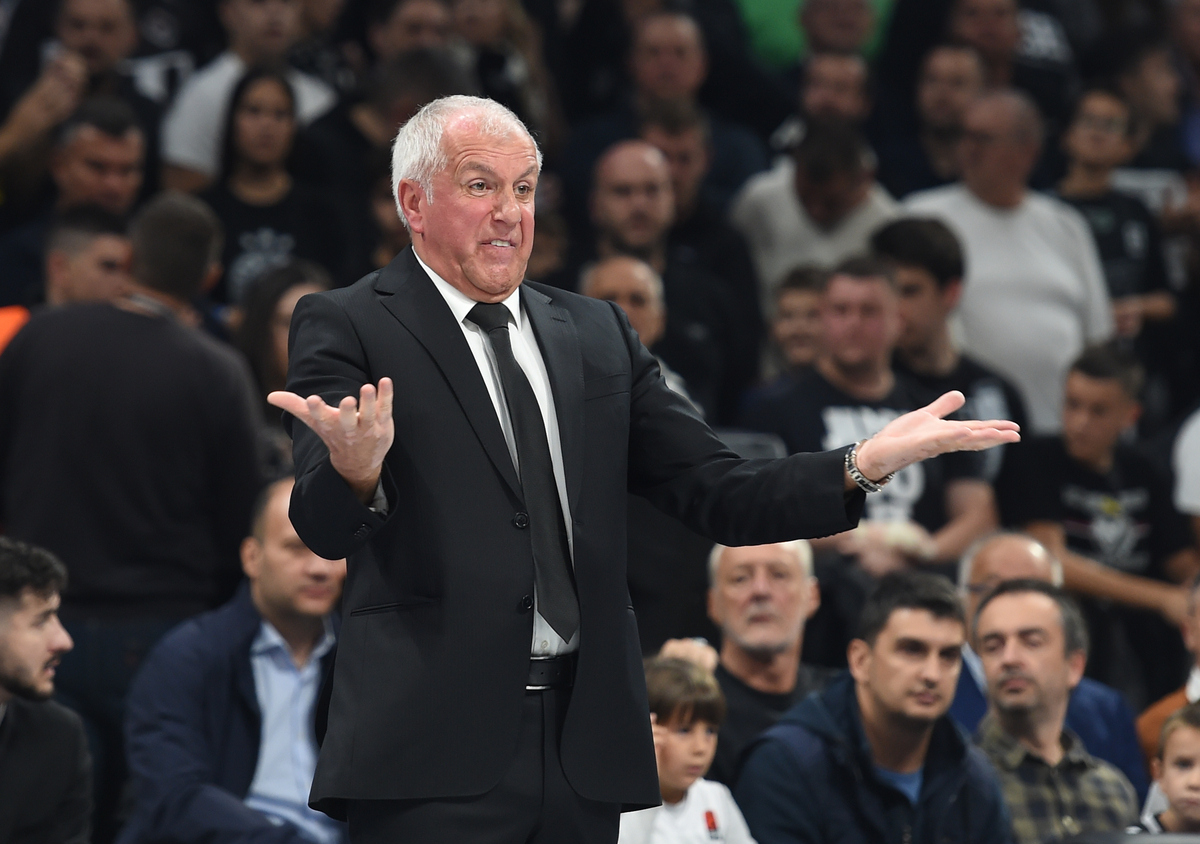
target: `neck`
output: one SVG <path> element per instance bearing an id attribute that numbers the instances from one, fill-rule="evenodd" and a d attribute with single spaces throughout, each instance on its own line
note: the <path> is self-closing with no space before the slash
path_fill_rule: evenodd
<path id="1" fill-rule="evenodd" d="M 941 377 L 948 375 L 958 366 L 961 356 L 950 339 L 948 330 L 944 324 L 936 335 L 921 347 L 897 348 L 897 356 L 917 375 Z"/>
<path id="2" fill-rule="evenodd" d="M 1113 450 L 1110 449 L 1102 454 L 1091 458 L 1082 458 L 1072 454 L 1072 459 L 1099 474 L 1106 474 L 1112 467 L 1114 460 Z"/>
<path id="3" fill-rule="evenodd" d="M 891 716 L 887 713 L 877 712 L 869 695 L 861 685 L 856 688 L 856 692 L 864 734 L 871 750 L 873 761 L 883 768 L 900 773 L 914 773 L 923 767 L 932 734 L 933 723 L 915 722 Z"/>
<path id="4" fill-rule="evenodd" d="M 260 65 L 275 65 L 280 63 L 284 57 L 279 55 L 272 55 L 264 54 L 245 43 L 230 43 L 229 51 L 238 57 L 248 68 Z"/>
<path id="5" fill-rule="evenodd" d="M 236 168 L 228 183 L 231 192 L 241 201 L 254 205 L 271 205 L 283 199 L 291 188 L 292 180 L 289 174 L 282 167 L 271 165 L 242 164 Z"/>
<path id="6" fill-rule="evenodd" d="M 836 388 L 857 399 L 872 401 L 882 399 L 890 393 L 894 385 L 894 376 L 886 360 L 868 362 L 859 366 L 847 367 L 837 362 L 832 356 L 824 355 L 817 359 L 816 370 Z"/>
<path id="7" fill-rule="evenodd" d="M 993 187 L 980 190 L 975 187 L 968 186 L 972 193 L 983 203 L 996 208 L 1009 209 L 1015 208 L 1023 202 L 1026 194 L 1026 187 L 1022 184 L 1014 187 Z"/>
<path id="8" fill-rule="evenodd" d="M 661 796 L 665 804 L 673 805 L 678 803 L 683 800 L 686 795 L 686 790 L 664 786 L 661 789 Z"/>
<path id="9" fill-rule="evenodd" d="M 941 178 L 948 179 L 957 175 L 958 169 L 957 147 L 961 133 L 957 128 L 947 131 L 928 128 L 921 131 L 919 141 L 929 160 L 932 169 Z"/>
<path id="10" fill-rule="evenodd" d="M 769 694 L 789 694 L 795 689 L 800 661 L 801 641 L 783 651 L 767 655 L 758 655 L 744 649 L 725 637 L 720 656 L 720 663 L 728 672 L 754 690 Z"/>
<path id="11" fill-rule="evenodd" d="M 1112 168 L 1091 166 L 1076 162 L 1071 164 L 1067 174 L 1058 186 L 1060 194 L 1065 197 L 1084 197 L 1101 195 L 1109 190 Z"/>
<path id="12" fill-rule="evenodd" d="M 1012 63 L 1011 58 L 1006 57 L 985 60 L 985 87 L 989 89 L 1003 89 L 1011 86 L 1012 70 Z"/>
<path id="13" fill-rule="evenodd" d="M 1173 808 L 1169 808 L 1158 816 L 1158 820 L 1164 831 L 1168 832 L 1191 833 L 1200 833 L 1200 822 L 1190 822 L 1178 813 Z"/>
<path id="14" fill-rule="evenodd" d="M 1039 757 L 1052 767 L 1057 765 L 1063 757 L 1062 733 L 1066 710 L 1065 700 L 1062 705 L 1055 707 L 1056 712 L 1036 712 L 1028 710 L 996 714 L 1002 728 L 1030 752 Z"/>
<path id="15" fill-rule="evenodd" d="M 156 315 L 165 310 L 185 322 L 190 322 L 195 313 L 191 303 L 177 299 L 168 294 L 134 282 L 130 285 L 128 294 L 125 298 L 117 300 L 114 304 L 127 310 L 150 315 Z"/>
<path id="16" fill-rule="evenodd" d="M 251 592 L 255 604 L 263 618 L 277 630 L 284 641 L 295 665 L 302 668 L 308 663 L 313 651 L 324 635 L 324 619 L 317 617 L 288 612 L 280 612 L 264 606 L 252 585 Z"/>
<path id="17" fill-rule="evenodd" d="M 661 240 L 644 248 L 637 249 L 621 248 L 609 237 L 602 234 L 597 239 L 597 254 L 601 259 L 621 255 L 628 255 L 639 259 L 650 265 L 660 276 L 666 271 L 666 245 L 665 240 Z"/>

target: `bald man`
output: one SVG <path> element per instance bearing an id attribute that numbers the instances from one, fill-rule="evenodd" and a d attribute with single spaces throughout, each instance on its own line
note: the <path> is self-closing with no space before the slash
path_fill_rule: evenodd
<path id="1" fill-rule="evenodd" d="M 1137 739 L 1133 712 L 1119 692 L 1085 676 L 1074 690 L 1067 710 L 1066 727 L 1078 735 L 1089 753 L 1118 767 L 1132 783 L 1141 801 L 1146 797 L 1148 782 Z M 1061 588 L 1063 581 L 1062 564 L 1042 544 L 1024 534 L 1000 533 L 981 540 L 965 553 L 959 565 L 958 583 L 965 605 L 969 630 L 973 628 L 973 621 L 980 603 L 987 593 L 1003 582 L 1020 579 L 1038 580 Z M 970 732 L 974 732 L 987 710 L 982 662 L 968 643 L 963 650 L 963 668 L 949 715 Z"/>
<path id="2" fill-rule="evenodd" d="M 904 204 L 911 213 L 940 217 L 963 242 L 967 270 L 959 309 L 966 353 L 1014 383 L 1024 398 L 1033 434 L 1056 434 L 1060 431 L 1063 387 L 1069 365 L 1087 345 L 1106 340 L 1113 330 L 1109 297 L 1095 243 L 1081 214 L 1060 200 L 1028 189 L 1027 185 L 1042 145 L 1042 129 L 1036 106 L 1025 94 L 1006 89 L 979 97 L 965 112 L 959 150 L 963 177 L 959 183 L 909 195 Z"/>
<path id="3" fill-rule="evenodd" d="M 719 424 L 732 420 L 740 395 L 757 374 L 757 345 L 736 330 L 736 311 L 727 292 L 691 248 L 670 244 L 667 236 L 674 219 L 674 199 L 670 169 L 664 153 L 645 141 L 633 140 L 615 143 L 597 160 L 589 207 L 595 235 L 594 255 L 601 259 L 623 255 L 641 260 L 662 278 L 665 306 L 671 317 L 654 352 L 683 378 L 694 401 L 702 407 L 708 419 Z"/>

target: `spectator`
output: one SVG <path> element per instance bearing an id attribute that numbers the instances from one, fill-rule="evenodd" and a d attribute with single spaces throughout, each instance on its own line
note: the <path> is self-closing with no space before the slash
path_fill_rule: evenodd
<path id="1" fill-rule="evenodd" d="M 221 166 L 221 140 L 227 133 L 226 119 L 233 90 L 250 67 L 278 65 L 300 37 L 300 0 L 218 0 L 218 8 L 228 39 L 228 49 L 189 78 L 178 94 L 163 123 L 163 184 L 169 188 L 194 192 L 204 189 L 217 177 Z M 295 118 L 300 125 L 307 125 L 333 107 L 337 95 L 324 82 L 291 68 L 286 74 L 295 94 Z"/>
<path id="2" fill-rule="evenodd" d="M 1183 147 L 1183 136 L 1180 125 L 1180 105 L 1181 78 L 1175 67 L 1169 44 L 1155 36 L 1130 38 L 1126 35 L 1121 39 L 1122 53 L 1117 71 L 1117 86 L 1130 105 L 1134 125 L 1131 135 L 1134 154 L 1128 166 L 1139 169 L 1186 171 L 1191 167 Z"/>
<path id="3" fill-rule="evenodd" d="M 842 123 L 861 128 L 870 114 L 872 105 L 870 70 L 865 60 L 860 55 L 837 52 L 822 52 L 809 55 L 802 70 L 798 67 L 794 74 L 800 81 L 788 80 L 788 90 L 798 92 L 799 113 L 790 116 L 775 128 L 770 137 L 771 146 L 777 150 L 793 150 L 805 136 L 808 123 Z"/>
<path id="4" fill-rule="evenodd" d="M 1158 813 L 1144 813 L 1139 824 L 1129 828 L 1128 833 L 1144 832 L 1157 833 L 1170 832 L 1200 834 L 1200 803 L 1197 799 L 1196 772 L 1200 766 L 1200 706 L 1188 704 L 1170 716 L 1162 726 L 1158 755 L 1151 762 L 1154 781 L 1166 798 L 1168 808 Z"/>
<path id="5" fill-rule="evenodd" d="M 962 413 L 967 418 L 1005 418 L 1025 426 L 1025 412 L 1018 392 L 1004 379 L 961 352 L 951 338 L 949 320 L 962 295 L 964 262 L 960 243 L 951 230 L 938 219 L 908 217 L 887 224 L 872 235 L 871 246 L 875 255 L 891 263 L 899 297 L 901 330 L 892 362 L 893 368 L 935 395 L 957 389 L 967 398 Z M 987 480 L 994 482 L 1005 452 L 999 447 L 981 455 Z"/>
<path id="6" fill-rule="evenodd" d="M 341 96 L 353 94 L 366 70 L 363 52 L 360 45 L 343 37 L 345 29 L 340 22 L 348 0 L 302 0 L 300 36 L 288 55 L 292 65 L 301 71 L 324 82 Z"/>
<path id="7" fill-rule="evenodd" d="M 750 748 L 734 794 L 759 844 L 809 844 L 906 840 L 914 842 L 969 841 L 978 844 L 1010 841 L 1009 820 L 995 775 L 981 753 L 970 745 L 946 714 L 961 665 L 960 650 L 965 638 L 963 610 L 949 582 L 928 573 L 894 573 L 881 580 L 863 610 L 858 636 L 849 646 L 850 673 L 839 676 L 822 692 L 799 703 Z"/>
<path id="8" fill-rule="evenodd" d="M 1146 766 L 1140 754 L 1133 713 L 1123 696 L 1114 689 L 1085 676 L 1071 692 L 1064 724 L 1082 740 L 1085 747 L 1093 748 L 1096 757 L 1114 765 L 1130 780 L 1141 802 L 1147 792 Z M 1035 540 L 1023 534 L 999 533 L 981 540 L 964 554 L 958 570 L 958 587 L 966 605 L 968 626 L 972 626 L 982 597 L 1000 584 L 1011 580 L 1030 579 L 1061 587 L 1063 580 L 1062 563 Z M 968 642 L 963 649 L 964 670 L 961 674 L 950 714 L 967 732 L 974 733 L 987 711 L 987 684 L 980 658 Z"/>
<path id="9" fill-rule="evenodd" d="M 130 690 L 126 728 L 135 803 L 133 814 L 119 841 L 123 844 L 168 840 L 197 841 L 214 838 L 285 844 L 340 844 L 346 840 L 345 827 L 306 805 L 318 749 L 314 720 L 319 689 L 332 668 L 336 632 L 335 613 L 345 575 L 345 560 L 324 560 L 305 547 L 292 526 L 287 513 L 293 481 L 289 478 L 270 484 L 256 504 L 252 533 L 241 545 L 240 555 L 247 582 L 227 605 L 188 621 L 167 634 L 150 653 Z"/>
<path id="10" fill-rule="evenodd" d="M 415 50 L 434 50 L 446 47 L 453 30 L 453 18 L 449 3 L 444 0 L 375 0 L 369 6 L 367 35 L 369 44 L 379 63 L 389 63 L 405 53 Z"/>
<path id="11" fill-rule="evenodd" d="M 713 158 L 710 122 L 699 109 L 682 99 L 657 104 L 648 108 L 641 124 L 640 138 L 663 152 L 669 166 L 674 198 L 674 222 L 667 237 L 673 246 L 689 248 L 696 253 L 724 288 L 737 308 L 739 320 L 738 333 L 757 346 L 763 334 L 762 314 L 758 298 L 758 284 L 745 240 L 725 219 L 718 202 L 704 189 L 704 181 L 711 169 Z"/>
<path id="12" fill-rule="evenodd" d="M 823 347 L 811 372 L 785 391 L 765 398 L 757 407 L 748 407 L 742 421 L 750 429 L 778 434 L 791 453 L 819 450 L 868 438 L 890 420 L 925 404 L 925 392 L 891 369 L 890 361 L 899 331 L 898 301 L 894 279 L 887 265 L 864 259 L 852 259 L 833 272 L 827 283 L 821 303 Z M 982 466 L 973 455 L 964 460 L 933 459 L 901 471 L 882 492 L 867 499 L 863 520 L 856 531 L 841 536 L 837 543 L 848 553 L 856 554 L 868 571 L 879 574 L 909 562 L 951 563 L 976 539 L 994 529 L 996 517 L 991 487 L 981 478 Z M 829 548 L 829 539 L 817 542 Z"/>
<path id="13" fill-rule="evenodd" d="M 757 364 L 757 348 L 736 333 L 736 313 L 724 289 L 694 252 L 683 247 L 670 247 L 667 237 L 673 218 L 673 197 L 669 167 L 659 150 L 641 141 L 624 141 L 613 146 L 597 164 L 591 209 L 596 236 L 594 253 L 601 258 L 619 254 L 630 255 L 643 260 L 662 276 L 669 319 L 662 340 L 653 348 L 685 381 L 694 400 L 703 407 L 710 420 L 723 421 L 731 416 L 742 389 L 752 380 Z"/>
<path id="14" fill-rule="evenodd" d="M 805 264 L 790 271 L 776 289 L 774 313 L 770 323 L 770 338 L 772 342 L 770 368 L 779 373 L 776 380 L 762 389 L 769 391 L 785 389 L 810 370 L 818 358 L 821 348 L 821 297 L 828 278 L 828 271 Z M 753 400 L 748 396 L 747 403 Z"/>
<path id="15" fill-rule="evenodd" d="M 1087 349 L 1073 364 L 1066 381 L 1062 436 L 1031 439 L 1009 452 L 997 489 L 1004 522 L 1028 531 L 1062 561 L 1066 588 L 1083 595 L 1093 644 L 1093 676 L 1124 690 L 1134 702 L 1155 700 L 1177 687 L 1185 657 L 1174 628 L 1186 614 L 1186 590 L 1179 586 L 1199 569 L 1186 521 L 1171 505 L 1168 487 L 1148 458 L 1120 439 L 1138 418 L 1141 368 L 1131 357 L 1110 345 Z"/>
<path id="16" fill-rule="evenodd" d="M 874 180 L 873 155 L 857 130 L 838 125 L 812 127 L 791 158 L 750 180 L 735 200 L 730 215 L 731 221 L 747 240 L 762 288 L 760 295 L 765 310 L 777 286 L 788 271 L 804 262 L 830 268 L 847 258 L 864 252 L 871 231 L 896 214 L 896 204 Z"/>
<path id="17" fill-rule="evenodd" d="M 43 545 L 65 561 L 73 582 L 63 597 L 63 620 L 79 648 L 65 658 L 58 672 L 59 693 L 87 723 L 96 769 L 96 840 L 110 840 L 115 829 L 113 815 L 124 778 L 121 725 L 126 687 L 148 649 L 161 634 L 185 618 L 215 606 L 232 592 L 238 546 L 247 531 L 251 503 L 258 490 L 255 407 L 248 373 L 239 356 L 184 323 L 193 318 L 190 302 L 215 275 L 220 236 L 215 215 L 194 198 L 168 194 L 151 201 L 131 224 L 133 292 L 117 302 L 50 309 L 36 315 L 0 356 L 0 515 L 10 536 Z M 63 530 L 64 512 L 70 515 L 71 530 Z"/>
<path id="18" fill-rule="evenodd" d="M 966 109 L 983 90 L 984 68 L 978 53 L 970 47 L 958 45 L 941 45 L 931 50 L 922 63 L 916 95 L 917 128 L 915 134 L 892 129 L 878 143 L 880 183 L 897 199 L 916 191 L 934 188 L 953 182 L 960 176 L 958 149 L 963 129 L 963 120 Z"/>
<path id="19" fill-rule="evenodd" d="M 202 194 L 224 225 L 223 276 L 209 295 L 218 304 L 240 305 L 254 279 L 296 257 L 314 261 L 339 279 L 345 275 L 345 249 L 333 204 L 319 191 L 295 179 L 287 167 L 296 136 L 295 98 L 287 76 L 274 70 L 252 69 L 236 84 L 230 98 L 219 174 L 212 188 Z"/>
<path id="20" fill-rule="evenodd" d="M 716 545 L 709 557 L 708 613 L 721 632 L 720 662 L 714 671 L 728 708 L 709 778 L 730 785 L 736 782 L 741 754 L 752 741 L 810 693 L 825 688 L 833 671 L 801 663 L 805 624 L 820 605 L 819 584 L 813 575 L 812 552 L 804 540 L 770 545 L 732 548 Z"/>
<path id="21" fill-rule="evenodd" d="M 1195 578 L 1188 584 L 1187 601 L 1187 613 L 1180 626 L 1183 642 L 1192 657 L 1193 662 L 1184 685 L 1146 708 L 1137 719 L 1138 734 L 1146 764 L 1152 766 L 1153 760 L 1161 755 L 1160 737 L 1164 724 L 1169 717 L 1184 707 L 1200 699 L 1200 610 L 1197 591 L 1200 587 L 1200 579 Z"/>
<path id="22" fill-rule="evenodd" d="M 958 310 L 967 354 L 1015 384 L 1022 395 L 1033 434 L 1057 433 L 1061 426 L 1063 377 L 1072 359 L 1089 343 L 1106 339 L 1112 331 L 1111 311 L 1095 244 L 1079 212 L 1056 200 L 1030 191 L 1026 186 L 1041 144 L 1040 122 L 1033 102 L 1013 90 L 983 95 L 965 113 L 962 143 L 962 182 L 909 196 L 904 203 L 910 213 L 937 217 L 947 224 L 963 244 L 967 268 L 964 291 Z"/>
<path id="23" fill-rule="evenodd" d="M 710 672 L 686 660 L 659 657 L 646 660 L 646 678 L 659 779 L 664 805 L 621 815 L 618 844 L 680 844 L 716 840 L 739 844 L 754 844 L 741 813 L 725 785 L 704 778 L 718 745 L 718 732 L 725 715 L 725 703 L 720 689 Z"/>
<path id="24" fill-rule="evenodd" d="M 331 289 L 332 282 L 327 272 L 311 262 L 296 260 L 269 271 L 251 285 L 242 304 L 242 315 L 234 335 L 236 345 L 246 358 L 253 376 L 270 450 L 267 455 L 273 464 L 282 468 L 291 466 L 291 441 L 284 431 L 279 411 L 266 402 L 266 395 L 285 386 L 288 360 L 288 338 L 292 314 L 300 298 L 307 294 Z"/>
<path id="25" fill-rule="evenodd" d="M 0 305 L 28 305 L 42 296 L 46 234 L 52 223 L 54 212 L 85 204 L 97 205 L 114 214 L 124 216 L 132 209 L 142 184 L 145 145 L 143 135 L 130 108 L 121 101 L 101 98 L 86 101 L 60 128 L 52 156 L 50 173 L 57 190 L 55 205 L 29 223 L 0 237 L 0 266 L 4 269 L 0 285 Z"/>
<path id="26" fill-rule="evenodd" d="M 1190 517 L 1192 527 L 1194 544 L 1200 549 L 1200 408 L 1188 416 L 1180 429 L 1173 448 L 1173 464 L 1175 479 L 1173 501 L 1176 509 Z"/>
<path id="27" fill-rule="evenodd" d="M 561 170 L 569 220 L 577 232 L 585 228 L 583 219 L 585 186 L 594 164 L 605 150 L 618 141 L 637 136 L 642 117 L 652 107 L 665 101 L 683 100 L 695 107 L 700 89 L 708 74 L 708 55 L 699 24 L 690 14 L 674 11 L 657 11 L 638 20 L 634 27 L 629 56 L 632 90 L 620 105 L 613 110 L 582 123 L 575 128 L 564 152 Z M 709 116 L 713 152 L 712 165 L 705 179 L 706 192 L 723 212 L 746 179 L 767 168 L 768 162 L 764 145 L 751 131 L 740 125 Z"/>
<path id="28" fill-rule="evenodd" d="M 979 603 L 972 633 L 987 681 L 990 712 L 979 726 L 978 742 L 998 772 L 1012 820 L 1013 840 L 1019 844 L 1043 844 L 1085 833 L 1123 829 L 1137 819 L 1136 793 L 1126 778 L 1114 767 L 1089 755 L 1080 739 L 1063 726 L 1070 693 L 1082 678 L 1087 657 L 1087 630 L 1078 608 L 1058 589 L 1039 580 L 1014 580 L 1000 584 Z"/>
<path id="29" fill-rule="evenodd" d="M 68 576 L 62 563 L 45 551 L 0 536 L 0 778 L 5 784 L 0 793 L 0 839 L 11 844 L 39 844 L 43 842 L 86 844 L 90 841 L 91 767 L 83 727 L 77 714 L 50 700 L 54 692 L 55 667 L 74 644 L 56 614 Z"/>
<path id="30" fill-rule="evenodd" d="M 1181 116 L 1181 126 L 1184 136 L 1185 153 L 1193 167 L 1200 162 L 1200 65 L 1200 0 L 1179 0 L 1171 5 L 1172 16 L 1168 29 L 1172 41 L 1183 94 L 1183 110 Z"/>

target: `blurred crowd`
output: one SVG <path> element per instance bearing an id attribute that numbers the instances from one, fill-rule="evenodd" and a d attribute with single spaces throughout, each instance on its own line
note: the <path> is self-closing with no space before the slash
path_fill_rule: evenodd
<path id="1" fill-rule="evenodd" d="M 675 388 L 745 457 L 770 457 L 855 443 L 949 389 L 964 393 L 963 418 L 1009 418 L 1022 424 L 1022 444 L 911 465 L 869 498 L 858 529 L 799 548 L 721 549 L 631 497 L 629 589 L 649 666 L 664 800 L 685 801 L 697 764 L 733 788 L 757 738 L 811 691 L 851 698 L 897 607 L 961 626 L 964 660 L 950 715 L 979 739 L 999 771 L 1017 840 L 1047 840 L 1084 829 L 1023 827 L 1018 814 L 1041 811 L 1011 791 L 1013 718 L 979 722 L 997 700 L 973 626 L 983 594 L 1016 577 L 1052 584 L 994 598 L 1053 602 L 1066 646 L 1072 736 L 1050 768 L 1104 761 L 1105 780 L 1080 786 L 1082 804 L 1135 806 L 1104 821 L 1111 829 L 1134 823 L 1163 762 L 1160 734 L 1200 740 L 1200 724 L 1169 719 L 1200 691 L 1200 201 L 1200 0 L 0 0 L 0 522 L 7 537 L 51 551 L 65 573 L 21 546 L 0 548 L 0 603 L 61 595 L 62 636 L 47 640 L 57 699 L 83 718 L 90 834 L 13 840 L 123 840 L 338 841 L 344 830 L 305 807 L 315 743 L 309 725 L 337 628 L 335 608 L 344 569 L 306 553 L 281 510 L 291 468 L 290 439 L 266 395 L 286 383 L 290 316 L 302 295 L 345 286 L 385 266 L 409 245 L 390 174 L 392 137 L 424 103 L 456 93 L 501 101 L 524 121 L 544 151 L 528 280 L 618 303 Z M 772 812 L 799 799 L 771 789 L 806 744 L 785 730 L 751 769 L 757 785 L 704 793 L 760 841 L 809 841 Z M 677 776 L 662 767 L 670 722 L 714 743 Z M 811 708 L 784 720 L 817 735 L 850 728 Z M 664 817 L 637 820 L 623 836 L 667 835 Z M 878 787 L 908 795 L 914 781 L 879 773 Z M 984 565 L 987 541 L 1011 545 L 1004 564 Z M 938 603 L 937 584 L 957 584 L 956 612 Z M 1144 824 L 1170 811 L 1154 788 Z M 694 806 L 670 823 L 716 823 Z"/>

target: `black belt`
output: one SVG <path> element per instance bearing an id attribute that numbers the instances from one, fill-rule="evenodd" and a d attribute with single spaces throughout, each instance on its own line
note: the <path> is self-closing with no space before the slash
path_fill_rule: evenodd
<path id="1" fill-rule="evenodd" d="M 567 688 L 573 685 L 576 660 L 576 652 L 554 656 L 535 656 L 530 658 L 526 690 L 531 691 L 559 688 Z"/>

